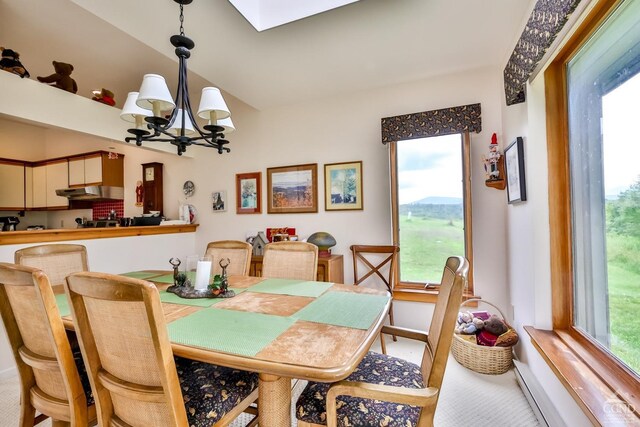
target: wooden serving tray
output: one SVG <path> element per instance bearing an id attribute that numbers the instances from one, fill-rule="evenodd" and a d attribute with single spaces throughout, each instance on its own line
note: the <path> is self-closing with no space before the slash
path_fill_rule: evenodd
<path id="1" fill-rule="evenodd" d="M 234 291 L 229 289 L 219 294 L 215 294 L 212 290 L 208 289 L 204 290 L 197 290 L 191 287 L 183 286 L 171 285 L 165 291 L 173 293 L 177 295 L 182 298 L 188 299 L 211 298 L 230 298 L 236 295 Z"/>

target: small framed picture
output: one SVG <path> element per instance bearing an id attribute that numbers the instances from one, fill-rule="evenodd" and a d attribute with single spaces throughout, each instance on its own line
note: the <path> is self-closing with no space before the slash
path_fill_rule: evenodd
<path id="1" fill-rule="evenodd" d="M 212 208 L 214 212 L 224 212 L 227 210 L 226 206 L 227 200 L 227 196 L 226 191 L 214 191 L 212 194 Z"/>
<path id="2" fill-rule="evenodd" d="M 257 214 L 261 213 L 261 172 L 236 174 L 236 214 Z"/>
<path id="3" fill-rule="evenodd" d="M 362 170 L 362 161 L 327 164 L 324 165 L 325 181 L 325 211 L 354 210 L 363 210 Z"/>
<path id="4" fill-rule="evenodd" d="M 505 149 L 505 161 L 507 184 L 508 203 L 511 204 L 519 202 L 526 201 L 526 187 L 525 176 L 524 155 L 523 138 L 518 137 Z"/>
<path id="5" fill-rule="evenodd" d="M 305 164 L 292 166 L 269 168 L 267 170 L 267 189 L 268 193 L 267 210 L 268 213 L 314 213 L 318 212 L 317 177 L 317 164 Z"/>

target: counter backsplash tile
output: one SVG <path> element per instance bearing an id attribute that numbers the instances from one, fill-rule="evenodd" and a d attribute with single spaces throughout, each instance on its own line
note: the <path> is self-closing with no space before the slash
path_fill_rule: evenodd
<path id="1" fill-rule="evenodd" d="M 116 214 L 118 218 L 124 217 L 124 200 L 113 200 L 115 201 L 95 202 L 93 204 L 93 208 L 92 219 L 97 220 L 103 218 L 108 218 L 109 214 L 111 210 L 115 210 Z"/>

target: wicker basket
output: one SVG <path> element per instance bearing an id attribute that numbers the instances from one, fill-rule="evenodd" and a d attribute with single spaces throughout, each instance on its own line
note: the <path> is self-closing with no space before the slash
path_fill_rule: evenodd
<path id="1" fill-rule="evenodd" d="M 454 334 L 451 350 L 455 360 L 465 367 L 479 373 L 486 374 L 502 374 L 509 370 L 512 364 L 512 347 L 492 347 L 477 345 L 460 337 L 459 334 Z M 470 302 L 477 301 L 490 305 L 498 311 L 506 323 L 505 316 L 498 307 L 484 300 L 476 299 L 467 300 L 461 304 L 461 308 Z M 507 324 L 511 330 L 511 326 Z"/>

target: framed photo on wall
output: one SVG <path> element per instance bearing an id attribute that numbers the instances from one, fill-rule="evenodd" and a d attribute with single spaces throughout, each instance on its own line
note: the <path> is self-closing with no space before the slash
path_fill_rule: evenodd
<path id="1" fill-rule="evenodd" d="M 214 212 L 224 212 L 227 210 L 226 206 L 227 200 L 227 196 L 226 191 L 214 191 L 212 194 L 212 208 Z"/>
<path id="2" fill-rule="evenodd" d="M 328 164 L 324 164 L 325 192 L 325 211 L 354 210 L 363 210 L 362 171 L 362 161 L 355 161 L 353 162 L 348 162 Z"/>
<path id="3" fill-rule="evenodd" d="M 526 187 L 525 176 L 524 157 L 523 138 L 517 137 L 505 150 L 505 163 L 507 183 L 507 187 L 508 203 L 511 204 L 519 202 L 526 201 Z"/>
<path id="4" fill-rule="evenodd" d="M 317 177 L 317 164 L 305 164 L 292 166 L 269 168 L 267 170 L 267 192 L 268 196 L 267 205 L 267 213 L 313 213 L 318 212 Z"/>
<path id="5" fill-rule="evenodd" d="M 261 213 L 261 172 L 254 172 L 252 173 L 236 174 L 236 214 L 257 214 Z"/>

